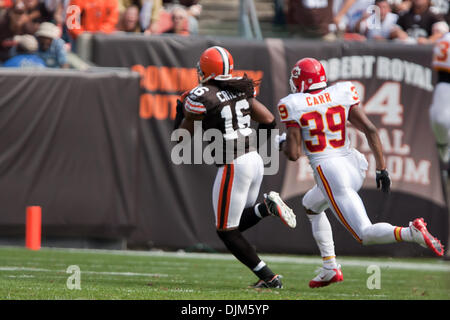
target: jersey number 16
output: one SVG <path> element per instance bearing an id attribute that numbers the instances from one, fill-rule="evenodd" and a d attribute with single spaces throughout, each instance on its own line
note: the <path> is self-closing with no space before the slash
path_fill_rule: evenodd
<path id="1" fill-rule="evenodd" d="M 241 135 L 246 136 L 250 135 L 252 133 L 252 129 L 250 128 L 250 124 L 251 118 L 249 114 L 244 116 L 242 110 L 249 108 L 249 103 L 245 98 L 236 102 L 234 110 L 235 112 L 233 113 L 230 105 L 224 106 L 221 111 L 221 117 L 225 120 L 224 127 L 225 131 L 224 138 L 226 140 L 234 140 L 238 138 L 238 130 Z M 233 125 L 233 117 L 236 117 L 237 130 Z"/>

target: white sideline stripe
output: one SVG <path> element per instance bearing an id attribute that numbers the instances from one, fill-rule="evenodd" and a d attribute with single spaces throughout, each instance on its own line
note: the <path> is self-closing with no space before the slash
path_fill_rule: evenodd
<path id="1" fill-rule="evenodd" d="M 160 277 L 168 277 L 168 274 L 147 273 L 143 273 L 121 272 L 111 272 L 89 271 L 85 271 L 81 270 L 81 274 L 89 274 L 106 275 L 129 276 L 137 276 Z M 37 268 L 15 267 L 9 267 L 5 266 L 7 267 L 0 267 L 0 271 L 17 271 L 40 272 L 57 272 L 66 273 L 66 271 L 64 270 L 56 270 Z"/>
<path id="2" fill-rule="evenodd" d="M 106 254 L 132 256 L 144 256 L 153 257 L 151 256 L 163 257 L 184 258 L 214 260 L 235 260 L 235 257 L 230 254 L 212 253 L 198 253 L 176 252 L 152 251 L 113 250 L 85 249 L 68 249 L 46 248 L 43 250 L 51 250 L 77 252 L 83 253 Z M 375 264 L 381 268 L 387 268 L 405 270 L 428 271 L 435 271 L 450 272 L 450 263 L 440 260 L 436 264 L 430 263 L 421 263 L 394 261 L 388 262 L 377 260 L 370 260 L 338 257 L 338 261 L 343 267 L 347 266 L 358 267 L 367 267 Z M 267 262 L 289 263 L 302 264 L 312 264 L 320 266 L 322 262 L 320 258 L 314 257 L 275 256 L 273 255 L 261 255 L 260 258 Z"/>

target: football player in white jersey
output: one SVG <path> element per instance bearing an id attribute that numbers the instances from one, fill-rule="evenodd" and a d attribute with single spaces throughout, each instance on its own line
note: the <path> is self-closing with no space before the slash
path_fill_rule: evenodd
<path id="1" fill-rule="evenodd" d="M 448 165 L 450 154 L 449 150 L 450 136 L 450 33 L 446 33 L 442 38 L 438 40 L 434 47 L 432 66 L 437 71 L 438 77 L 437 83 L 434 90 L 432 104 L 429 111 L 432 128 L 434 133 L 441 161 L 446 165 Z"/>
<path id="2" fill-rule="evenodd" d="M 340 82 L 328 88 L 325 71 L 321 63 L 315 59 L 305 58 L 297 62 L 291 72 L 290 81 L 292 93 L 279 101 L 278 108 L 280 117 L 287 127 L 286 139 L 279 137 L 280 147 L 291 161 L 295 161 L 301 156 L 301 147 L 308 157 L 314 173 L 316 185 L 304 195 L 302 202 L 311 223 L 313 236 L 319 248 L 323 261 L 319 274 L 308 283 L 311 288 L 321 287 L 343 280 L 342 270 L 336 261 L 331 227 L 324 210 L 330 208 L 337 218 L 359 243 L 364 245 L 393 243 L 403 241 L 415 242 L 430 249 L 438 256 L 443 256 L 443 247 L 439 241 L 429 233 L 422 218 L 415 219 L 408 227 L 400 227 L 385 223 L 372 224 L 368 217 L 363 203 L 357 192 L 362 186 L 368 164 L 364 156 L 351 146 L 347 134 L 347 120 L 365 134 L 376 161 L 376 185 L 385 192 L 389 192 L 391 183 L 384 161 L 381 142 L 376 128 L 367 117 L 359 105 L 360 100 L 355 87 L 351 82 Z"/>

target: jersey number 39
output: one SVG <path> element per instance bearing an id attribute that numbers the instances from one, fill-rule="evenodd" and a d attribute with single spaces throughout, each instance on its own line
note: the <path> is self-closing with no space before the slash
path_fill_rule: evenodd
<path id="1" fill-rule="evenodd" d="M 314 123 L 314 127 L 309 132 L 311 137 L 316 137 L 317 139 L 316 143 L 312 140 L 305 140 L 305 145 L 309 152 L 322 152 L 327 146 L 327 139 L 325 131 L 325 122 L 327 125 L 328 129 L 332 132 L 340 132 L 340 139 L 329 139 L 328 142 L 333 148 L 339 148 L 345 145 L 346 130 L 345 121 L 346 123 L 345 110 L 343 106 L 335 106 L 327 109 L 325 116 L 325 121 L 323 115 L 317 111 L 314 111 L 303 114 L 300 120 L 301 126 L 309 126 L 312 120 Z M 336 124 L 335 116 L 337 116 L 340 121 Z"/>

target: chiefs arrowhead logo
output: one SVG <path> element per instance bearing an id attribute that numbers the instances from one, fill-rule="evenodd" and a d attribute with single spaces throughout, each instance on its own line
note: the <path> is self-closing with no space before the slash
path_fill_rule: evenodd
<path id="1" fill-rule="evenodd" d="M 301 70 L 298 66 L 295 66 L 292 71 L 291 74 L 292 77 L 294 78 L 298 78 L 300 76 Z"/>

